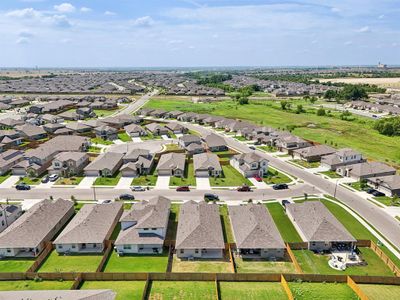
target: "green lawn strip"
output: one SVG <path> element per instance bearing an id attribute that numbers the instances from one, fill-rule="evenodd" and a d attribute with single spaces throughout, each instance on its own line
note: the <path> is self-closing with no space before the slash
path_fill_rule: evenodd
<path id="1" fill-rule="evenodd" d="M 400 286 L 396 285 L 388 285 L 366 284 L 358 284 L 359 288 L 367 295 L 370 300 L 392 299 L 398 299 L 398 298 L 400 294 Z"/>
<path id="2" fill-rule="evenodd" d="M 230 222 L 227 205 L 220 205 L 219 208 L 222 224 L 223 229 L 224 239 L 226 243 L 233 243 L 235 242 L 234 239 Z"/>
<path id="3" fill-rule="evenodd" d="M 111 115 L 117 112 L 119 110 L 117 109 L 106 110 L 104 109 L 95 109 L 93 110 L 94 112 L 97 116 L 98 117 L 106 117 Z"/>
<path id="4" fill-rule="evenodd" d="M 80 176 L 73 176 L 75 177 L 65 178 L 61 178 L 56 181 L 55 185 L 77 185 L 81 182 L 84 177 Z"/>
<path id="5" fill-rule="evenodd" d="M 153 281 L 151 284 L 150 295 L 149 299 L 179 299 L 202 300 L 212 300 L 216 299 L 216 289 L 214 281 L 208 282 L 203 281 L 199 282 L 193 281 L 194 282 L 186 281 Z"/>
<path id="6" fill-rule="evenodd" d="M 114 291 L 117 295 L 115 300 L 122 300 L 141 299 L 145 285 L 145 281 L 84 281 L 80 289 L 83 290 L 93 290 L 110 289 Z"/>
<path id="7" fill-rule="evenodd" d="M 261 150 L 263 150 L 267 152 L 272 153 L 277 151 L 277 148 L 276 148 L 272 146 L 258 146 L 257 148 Z"/>
<path id="8" fill-rule="evenodd" d="M 357 300 L 358 298 L 352 289 L 344 283 L 315 283 L 303 282 L 299 283 L 295 282 L 289 282 L 289 286 L 296 300 L 334 300 Z"/>
<path id="9" fill-rule="evenodd" d="M 373 199 L 378 201 L 383 204 L 387 206 L 400 206 L 400 201 L 398 198 L 397 201 L 392 197 L 384 196 L 379 196 L 377 197 L 372 197 Z"/>
<path id="10" fill-rule="evenodd" d="M 186 163 L 185 168 L 184 176 L 183 177 L 179 177 L 171 176 L 170 179 L 169 185 L 172 186 L 196 186 L 196 179 L 194 176 L 194 168 L 192 160 L 188 163 Z"/>
<path id="11" fill-rule="evenodd" d="M 126 132 L 122 132 L 124 133 L 119 133 L 118 136 L 119 139 L 124 142 L 128 142 L 132 141 L 131 135 L 130 137 Z"/>
<path id="12" fill-rule="evenodd" d="M 5 258 L 0 260 L 0 273 L 3 272 L 25 272 L 31 267 L 35 260 L 35 259 L 12 258 Z"/>
<path id="13" fill-rule="evenodd" d="M 64 254 L 59 255 L 54 249 L 46 259 L 41 267 L 40 266 L 39 272 L 95 272 L 101 260 L 102 256 L 101 254 L 97 255 L 83 255 L 85 254 L 77 255 L 62 255 Z"/>
<path id="14" fill-rule="evenodd" d="M 155 186 L 157 181 L 156 168 L 158 161 L 154 161 L 152 169 L 151 168 L 150 174 L 146 175 L 142 175 L 133 179 L 131 185 L 136 186 Z"/>
<path id="15" fill-rule="evenodd" d="M 266 204 L 266 206 L 271 214 L 274 221 L 277 226 L 280 233 L 282 237 L 285 242 L 302 242 L 302 240 L 300 236 L 297 232 L 291 221 L 289 219 L 285 213 L 282 206 L 278 203 L 268 203 L 270 204 Z"/>
<path id="16" fill-rule="evenodd" d="M 15 281 L 0 281 L 0 291 L 4 291 L 37 290 L 69 290 L 74 282 L 70 281 L 44 281 L 24 280 L 19 280 Z"/>
<path id="17" fill-rule="evenodd" d="M 309 162 L 299 159 L 294 159 L 296 160 L 291 160 L 291 162 L 292 162 L 306 168 L 316 168 L 320 166 L 320 162 Z"/>
<path id="18" fill-rule="evenodd" d="M 288 176 L 276 170 L 270 169 L 269 169 L 267 173 L 267 174 L 264 175 L 263 181 L 267 184 L 272 184 L 289 183 L 292 181 Z"/>
<path id="19" fill-rule="evenodd" d="M 226 187 L 224 186 L 233 187 L 238 187 L 244 185 L 242 184 L 246 184 L 252 187 L 252 183 L 235 169 L 235 168 L 229 165 L 222 165 L 223 174 L 222 177 L 210 177 L 210 185 L 213 186 L 219 186 Z"/>
<path id="20" fill-rule="evenodd" d="M 97 138 L 91 138 L 91 143 L 96 144 L 107 145 L 111 145 L 114 143 L 111 141 L 100 138 L 96 137 Z"/>
<path id="21" fill-rule="evenodd" d="M 177 258 L 175 254 L 173 258 L 172 272 L 178 272 L 201 273 L 232 273 L 232 267 L 231 263 L 226 258 L 225 260 L 221 259 L 201 259 L 189 260 L 181 259 Z"/>
<path id="22" fill-rule="evenodd" d="M 276 262 L 264 260 L 259 260 L 243 259 L 237 256 L 236 255 L 235 260 L 237 273 L 297 273 L 292 262 Z"/>
<path id="23" fill-rule="evenodd" d="M 95 181 L 93 185 L 98 186 L 113 186 L 117 185 L 122 175 L 121 173 L 117 173 L 110 177 L 98 177 Z"/>
<path id="24" fill-rule="evenodd" d="M 28 185 L 37 185 L 41 184 L 41 181 L 43 177 L 47 175 L 47 171 L 46 173 L 38 177 L 31 177 L 27 176 L 25 177 L 21 177 L 17 184 L 22 183 L 24 183 Z"/>
<path id="25" fill-rule="evenodd" d="M 358 180 L 357 182 L 349 183 L 347 183 L 347 185 L 358 191 L 362 191 L 361 184 Z"/>
<path id="26" fill-rule="evenodd" d="M 243 136 L 238 135 L 233 137 L 239 141 L 247 141 L 247 139 Z"/>
<path id="27" fill-rule="evenodd" d="M 121 223 L 119 222 L 114 229 L 110 237 L 110 240 L 114 240 L 114 242 L 117 238 L 121 230 Z"/>
<path id="28" fill-rule="evenodd" d="M 133 255 L 128 255 L 118 256 L 114 250 L 108 260 L 105 267 L 104 272 L 165 272 L 167 268 L 168 260 L 168 252 L 161 255 L 149 255 L 143 254 Z"/>
<path id="29" fill-rule="evenodd" d="M 88 148 L 88 152 L 95 153 L 99 153 L 101 152 L 101 148 L 95 146 L 91 146 Z"/>
<path id="30" fill-rule="evenodd" d="M 259 300 L 264 299 L 283 300 L 287 298 L 285 291 L 280 283 L 270 282 L 223 282 L 219 282 L 220 290 L 221 300 L 233 299 L 244 300 Z"/>
<path id="31" fill-rule="evenodd" d="M 334 179 L 341 178 L 343 177 L 341 176 L 334 171 L 330 171 L 332 170 L 328 171 L 324 171 L 319 173 L 322 174 Z"/>
<path id="32" fill-rule="evenodd" d="M 171 205 L 169 218 L 168 227 L 167 231 L 166 240 L 176 240 L 176 235 L 178 222 L 180 206 L 181 205 L 172 203 Z"/>
<path id="33" fill-rule="evenodd" d="M 9 172 L 1 176 L 0 177 L 0 184 L 4 182 L 6 180 L 11 176 L 11 172 L 10 174 Z"/>

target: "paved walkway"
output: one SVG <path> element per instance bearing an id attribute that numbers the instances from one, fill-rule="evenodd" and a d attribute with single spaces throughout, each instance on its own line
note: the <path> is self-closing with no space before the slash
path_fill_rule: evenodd
<path id="1" fill-rule="evenodd" d="M 170 176 L 158 176 L 157 181 L 155 187 L 155 189 L 169 189 Z"/>
<path id="2" fill-rule="evenodd" d="M 248 178 L 251 183 L 258 189 L 264 189 L 268 188 L 268 185 L 263 181 L 260 182 L 258 181 L 254 178 Z"/>
<path id="3" fill-rule="evenodd" d="M 48 181 L 47 183 L 40 183 L 38 186 L 37 184 L 37 188 L 50 188 L 57 182 L 53 181 L 55 182 Z"/>
<path id="4" fill-rule="evenodd" d="M 118 139 L 116 140 L 114 140 L 113 143 L 119 145 L 125 144 L 126 143 Z"/>
<path id="5" fill-rule="evenodd" d="M 82 180 L 76 188 L 81 189 L 87 189 L 91 188 L 93 184 L 97 178 L 98 177 L 92 176 L 87 176 L 82 179 Z"/>
<path id="6" fill-rule="evenodd" d="M 132 137 L 132 142 L 134 143 L 138 143 L 142 142 L 142 141 L 141 137 Z"/>
<path id="7" fill-rule="evenodd" d="M 165 140 L 170 140 L 171 138 L 166 135 L 161 135 L 162 139 Z"/>
<path id="8" fill-rule="evenodd" d="M 199 190 L 207 190 L 211 189 L 210 182 L 208 177 L 196 177 L 196 188 Z"/>
<path id="9" fill-rule="evenodd" d="M 19 180 L 20 176 L 14 175 L 11 176 L 4 181 L 4 182 L 0 184 L 0 188 L 10 188 L 14 186 Z"/>
<path id="10" fill-rule="evenodd" d="M 131 177 L 121 177 L 118 183 L 115 187 L 117 189 L 129 189 L 131 185 L 133 178 Z"/>

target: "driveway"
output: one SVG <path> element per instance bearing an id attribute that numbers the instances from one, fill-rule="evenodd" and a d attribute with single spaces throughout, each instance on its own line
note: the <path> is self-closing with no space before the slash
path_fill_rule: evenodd
<path id="1" fill-rule="evenodd" d="M 138 143 L 142 142 L 142 141 L 141 137 L 132 137 L 132 142 L 134 143 Z"/>
<path id="2" fill-rule="evenodd" d="M 199 190 L 209 190 L 211 189 L 209 179 L 208 177 L 196 177 L 196 188 Z"/>
<path id="3" fill-rule="evenodd" d="M 155 187 L 155 189 L 169 189 L 170 176 L 158 176 L 157 181 Z"/>
<path id="4" fill-rule="evenodd" d="M 126 143 L 118 139 L 116 140 L 114 140 L 113 143 L 117 145 L 122 145 Z"/>
<path id="5" fill-rule="evenodd" d="M 117 145 L 115 144 L 110 146 L 107 150 L 107 152 L 111 152 L 126 153 L 132 150 L 137 149 L 144 149 L 148 150 L 152 153 L 154 153 L 161 152 L 163 148 L 163 145 L 166 144 L 170 143 L 170 141 L 160 140 L 147 140 L 149 141 L 139 142 L 129 142 L 122 145 Z"/>
<path id="6" fill-rule="evenodd" d="M 166 135 L 161 135 L 161 138 L 164 140 L 170 140 L 171 138 Z"/>
<path id="7" fill-rule="evenodd" d="M 258 189 L 264 189 L 268 188 L 268 185 L 263 181 L 260 182 L 256 180 L 257 179 L 250 177 L 252 178 L 248 178 L 251 183 Z"/>
<path id="8" fill-rule="evenodd" d="M 10 188 L 14 186 L 19 180 L 20 176 L 16 175 L 13 175 L 11 176 L 4 181 L 4 182 L 0 184 L 0 188 Z"/>
<path id="9" fill-rule="evenodd" d="M 81 189 L 87 189 L 91 188 L 93 184 L 97 178 L 98 177 L 92 176 L 87 176 L 82 179 L 82 180 L 76 188 Z"/>
<path id="10" fill-rule="evenodd" d="M 55 180 L 54 182 L 49 181 L 46 183 L 39 183 L 41 184 L 37 185 L 37 188 L 50 188 L 55 184 Z"/>
<path id="11" fill-rule="evenodd" d="M 118 183 L 115 187 L 115 189 L 129 189 L 131 185 L 133 178 L 131 177 L 121 177 Z"/>

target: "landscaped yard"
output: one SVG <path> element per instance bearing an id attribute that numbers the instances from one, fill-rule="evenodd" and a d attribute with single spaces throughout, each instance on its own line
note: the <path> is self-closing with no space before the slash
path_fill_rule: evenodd
<path id="1" fill-rule="evenodd" d="M 228 209 L 227 205 L 221 205 L 219 208 L 221 219 L 222 228 L 223 228 L 224 239 L 226 243 L 235 243 L 230 222 Z"/>
<path id="2" fill-rule="evenodd" d="M 277 203 L 270 203 L 265 205 L 268 209 L 282 237 L 285 242 L 302 242 L 302 240 L 300 236 L 297 232 L 292 223 L 289 219 L 285 213 L 283 208 L 281 204 Z"/>
<path id="3" fill-rule="evenodd" d="M 61 178 L 56 181 L 55 185 L 77 185 L 81 182 L 84 177 L 78 176 L 74 176 L 76 177 L 65 178 Z"/>
<path id="4" fill-rule="evenodd" d="M 290 282 L 289 285 L 295 299 L 298 300 L 353 300 L 357 300 L 358 298 L 351 288 L 344 283 L 314 283 L 304 282 L 298 283 L 294 282 Z"/>
<path id="5" fill-rule="evenodd" d="M 132 139 L 130 135 L 129 135 L 125 132 L 121 133 L 119 133 L 118 136 L 119 139 L 124 142 L 128 142 L 132 141 Z"/>
<path id="6" fill-rule="evenodd" d="M 235 256 L 235 260 L 237 273 L 297 273 L 292 262 L 287 262 L 285 261 L 281 262 L 277 262 L 262 260 L 253 260 L 243 259 L 238 256 Z"/>
<path id="7" fill-rule="evenodd" d="M 400 294 L 400 286 L 396 285 L 385 285 L 363 284 L 358 284 L 362 291 L 367 295 L 370 300 L 393 299 L 398 299 L 398 298 Z"/>
<path id="8" fill-rule="evenodd" d="M 202 273 L 232 273 L 232 267 L 231 263 L 227 260 L 209 259 L 198 259 L 190 261 L 185 259 L 186 260 L 181 260 L 174 255 L 173 260 L 172 272 L 192 272 L 197 273 L 195 272 Z"/>
<path id="9" fill-rule="evenodd" d="M 99 153 L 101 152 L 101 148 L 95 146 L 91 146 L 88 148 L 88 152 L 95 153 Z"/>
<path id="10" fill-rule="evenodd" d="M 7 173 L 7 174 L 0 176 L 0 185 L 2 183 L 11 176 L 11 173 Z"/>
<path id="11" fill-rule="evenodd" d="M 111 115 L 117 112 L 119 110 L 117 109 L 106 110 L 104 109 L 95 109 L 93 110 L 94 112 L 97 116 L 98 117 L 106 117 Z"/>
<path id="12" fill-rule="evenodd" d="M 4 291 L 35 290 L 68 290 L 72 287 L 73 281 L 45 281 L 23 280 L 18 280 L 16 281 L 0 281 L 0 291 Z"/>
<path id="13" fill-rule="evenodd" d="M 373 197 L 373 199 L 378 201 L 383 204 L 387 206 L 400 206 L 400 200 L 399 198 L 395 199 L 393 197 L 383 196 L 379 196 L 377 197 Z"/>
<path id="14" fill-rule="evenodd" d="M 250 186 L 253 184 L 235 169 L 235 168 L 230 165 L 222 165 L 223 175 L 220 177 L 210 177 L 210 185 L 218 187 L 218 186 L 225 187 L 238 187 L 244 185 L 242 184 L 246 184 Z"/>
<path id="15" fill-rule="evenodd" d="M 130 255 L 118 256 L 114 250 L 108 260 L 105 267 L 104 272 L 166 272 L 168 260 L 168 254 L 166 253 L 159 255 L 146 255 L 142 254 L 138 255 Z"/>
<path id="16" fill-rule="evenodd" d="M 155 186 L 155 185 L 157 181 L 157 175 L 153 174 L 148 174 L 150 175 L 144 175 L 137 177 L 133 178 L 132 183 L 132 185 L 137 186 Z"/>
<path id="17" fill-rule="evenodd" d="M 171 204 L 169 219 L 167 232 L 166 239 L 167 240 L 176 240 L 176 236 L 178 221 L 180 206 L 179 204 Z"/>
<path id="18" fill-rule="evenodd" d="M 31 266 L 34 262 L 34 259 L 17 259 L 19 258 L 13 259 L 9 259 L 5 258 L 0 260 L 0 272 L 26 272 Z"/>
<path id="19" fill-rule="evenodd" d="M 113 186 L 117 185 L 122 176 L 121 173 L 117 173 L 110 177 L 98 177 L 95 181 L 93 185 L 98 186 Z"/>
<path id="20" fill-rule="evenodd" d="M 256 148 L 258 148 L 267 152 L 271 152 L 270 153 L 278 151 L 276 150 L 278 149 L 272 146 L 259 146 Z"/>
<path id="21" fill-rule="evenodd" d="M 150 295 L 149 300 L 174 299 L 207 300 L 212 300 L 216 299 L 216 288 L 214 282 L 207 282 L 203 281 L 199 282 L 181 281 L 152 281 L 151 286 Z"/>
<path id="22" fill-rule="evenodd" d="M 40 266 L 39 272 L 95 272 L 101 260 L 102 256 L 103 255 L 58 255 L 54 249 L 46 259 L 41 267 Z"/>
<path id="23" fill-rule="evenodd" d="M 320 162 L 309 162 L 299 159 L 294 159 L 296 160 L 292 160 L 290 161 L 301 166 L 305 168 L 316 168 L 320 166 Z"/>
<path id="24" fill-rule="evenodd" d="M 25 176 L 27 177 L 22 177 L 17 183 L 17 184 L 22 183 L 24 183 L 28 185 L 39 185 L 41 182 L 42 177 L 46 175 L 44 175 L 40 177 L 31 177 Z"/>
<path id="25" fill-rule="evenodd" d="M 101 138 L 95 137 L 97 138 L 91 138 L 91 143 L 93 144 L 108 145 L 112 145 L 113 143 L 112 141 L 103 139 Z"/>
<path id="26" fill-rule="evenodd" d="M 172 186 L 196 186 L 196 179 L 194 176 L 194 171 L 193 162 L 191 161 L 188 163 L 186 163 L 184 177 L 179 177 L 171 176 L 169 185 Z"/>
<path id="27" fill-rule="evenodd" d="M 272 184 L 289 183 L 292 181 L 288 176 L 276 170 L 274 170 L 270 168 L 265 176 L 264 175 L 263 181 L 268 184 Z"/>
<path id="28" fill-rule="evenodd" d="M 320 172 L 320 173 L 325 175 L 331 178 L 335 179 L 340 178 L 342 178 L 342 176 L 341 176 L 334 171 L 328 170 L 330 171 L 326 171 Z"/>
<path id="29" fill-rule="evenodd" d="M 266 299 L 281 300 L 288 299 L 285 292 L 282 287 L 280 283 L 270 282 L 219 282 L 221 298 L 221 300 L 228 300 L 232 299 L 245 300 L 257 300 Z"/>
<path id="30" fill-rule="evenodd" d="M 80 289 L 83 290 L 93 290 L 110 289 L 114 291 L 117 295 L 116 300 L 122 300 L 141 299 L 144 289 L 145 285 L 145 281 L 84 281 Z"/>

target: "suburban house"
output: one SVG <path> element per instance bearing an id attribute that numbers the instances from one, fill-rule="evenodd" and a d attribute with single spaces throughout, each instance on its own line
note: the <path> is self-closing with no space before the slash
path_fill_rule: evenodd
<path id="1" fill-rule="evenodd" d="M 49 174 L 56 174 L 63 177 L 69 177 L 81 174 L 85 166 L 87 166 L 89 162 L 89 156 L 84 152 L 61 152 L 54 157 L 52 164 L 48 169 Z"/>
<path id="2" fill-rule="evenodd" d="M 183 114 L 183 112 L 181 111 L 175 110 L 177 111 L 173 111 L 167 112 L 164 116 L 164 118 L 168 118 L 177 119 L 179 115 Z"/>
<path id="3" fill-rule="evenodd" d="M 123 210 L 123 203 L 119 202 L 114 202 L 109 204 L 85 204 L 55 240 L 53 243 L 57 252 L 60 254 L 77 253 L 100 253 L 104 251 L 105 243 L 110 237 L 122 214 Z"/>
<path id="4" fill-rule="evenodd" d="M 326 145 L 314 145 L 316 146 L 312 146 L 304 148 L 297 149 L 293 151 L 294 158 L 295 157 L 304 160 L 308 162 L 317 162 L 321 161 L 321 157 L 328 155 L 330 155 L 336 153 L 335 149 Z"/>
<path id="5" fill-rule="evenodd" d="M 280 136 L 275 142 L 276 147 L 281 151 L 285 151 L 291 154 L 294 150 L 303 148 L 311 146 L 312 145 L 308 142 L 296 136 L 289 134 L 285 134 L 281 136 Z"/>
<path id="6" fill-rule="evenodd" d="M 173 153 L 168 153 L 161 155 L 158 164 L 156 168 L 158 175 L 163 176 L 173 176 L 180 177 L 184 176 L 186 160 L 186 158 L 185 154 L 181 153 L 175 153 L 171 152 Z"/>
<path id="7" fill-rule="evenodd" d="M 207 258 L 214 259 L 223 257 L 225 246 L 219 210 L 219 206 L 215 204 L 209 204 L 203 201 L 197 202 L 190 200 L 181 205 L 179 216 L 175 249 L 178 258 Z"/>
<path id="8" fill-rule="evenodd" d="M 166 113 L 166 111 L 161 109 L 157 109 L 152 111 L 148 114 L 151 116 L 158 118 L 162 118 Z"/>
<path id="9" fill-rule="evenodd" d="M 41 127 L 28 124 L 24 124 L 16 127 L 16 131 L 19 132 L 20 136 L 26 139 L 31 140 L 38 140 L 43 139 L 47 137 L 47 134 L 45 130 Z"/>
<path id="10" fill-rule="evenodd" d="M 170 200 L 162 196 L 152 198 L 148 201 L 143 200 L 143 201 L 133 204 L 132 209 L 124 213 L 120 220 L 121 224 L 121 230 L 116 240 L 115 245 L 116 252 L 120 255 L 135 253 L 136 254 L 144 253 L 145 254 L 163 254 L 163 245 L 167 231 L 170 212 Z"/>
<path id="11" fill-rule="evenodd" d="M 179 145 L 183 148 L 187 148 L 189 145 L 194 144 L 201 145 L 202 143 L 201 138 L 198 136 L 191 134 L 186 134 L 188 135 L 184 135 L 180 137 L 179 137 L 178 141 Z"/>
<path id="12" fill-rule="evenodd" d="M 260 257 L 270 259 L 283 259 L 286 246 L 269 212 L 264 205 L 250 203 L 246 205 L 228 206 L 230 220 L 238 254 L 243 257 L 254 258 Z"/>
<path id="13" fill-rule="evenodd" d="M 54 134 L 57 130 L 62 128 L 66 128 L 67 127 L 63 124 L 57 123 L 47 123 L 42 126 L 45 131 L 50 134 Z"/>
<path id="14" fill-rule="evenodd" d="M 87 133 L 92 131 L 92 127 L 89 126 L 81 122 L 69 122 L 71 123 L 67 123 L 66 126 L 67 129 L 70 129 L 77 133 Z"/>
<path id="15" fill-rule="evenodd" d="M 356 243 L 356 240 L 325 206 L 322 202 L 316 201 L 308 201 L 301 203 L 291 203 L 286 205 L 286 213 L 304 242 L 308 242 L 308 249 L 315 251 L 328 251 L 333 248 L 346 249 L 350 250 L 354 248 Z"/>
<path id="16" fill-rule="evenodd" d="M 166 128 L 172 132 L 172 133 L 177 134 L 182 134 L 187 132 L 188 131 L 187 128 L 180 124 L 176 122 L 170 122 L 165 125 L 165 129 Z"/>
<path id="17" fill-rule="evenodd" d="M 383 163 L 379 162 L 364 162 L 355 164 L 343 166 L 337 168 L 336 171 L 339 175 L 352 178 L 357 180 L 368 179 L 366 178 L 394 175 L 396 174 L 396 169 Z"/>
<path id="18" fill-rule="evenodd" d="M 142 108 L 139 113 L 144 116 L 146 116 L 150 115 L 151 112 L 155 110 L 154 109 L 146 108 Z"/>
<path id="19" fill-rule="evenodd" d="M 114 128 L 107 125 L 104 125 L 94 128 L 94 131 L 97 138 L 100 138 L 104 140 L 110 140 L 110 141 L 118 139 L 118 130 Z"/>
<path id="20" fill-rule="evenodd" d="M 139 119 L 130 115 L 124 114 L 120 114 L 120 115 L 109 117 L 100 120 L 102 121 L 102 122 L 107 124 L 108 125 L 120 129 L 118 128 L 123 128 L 123 127 L 133 123 L 137 123 Z"/>
<path id="21" fill-rule="evenodd" d="M 65 120 L 72 121 L 76 121 L 82 118 L 81 117 L 81 116 L 74 111 L 66 111 L 57 115 L 58 117 L 63 119 Z"/>
<path id="22" fill-rule="evenodd" d="M 185 148 L 185 149 L 189 155 L 192 155 L 201 153 L 205 152 L 205 149 L 203 144 L 191 143 L 190 145 Z"/>
<path id="23" fill-rule="evenodd" d="M 134 137 L 138 137 L 147 135 L 147 131 L 142 127 L 139 125 L 135 124 L 131 124 L 126 126 L 125 125 L 124 129 L 129 136 Z"/>
<path id="24" fill-rule="evenodd" d="M 365 161 L 362 156 L 362 154 L 349 148 L 343 148 L 332 154 L 321 157 L 321 166 L 329 168 L 329 169 L 334 171 L 339 167 L 353 164 L 360 163 Z"/>
<path id="25" fill-rule="evenodd" d="M 146 125 L 145 126 L 145 127 L 148 131 L 154 135 L 168 135 L 169 130 L 165 127 L 157 123 L 151 123 Z"/>
<path id="26" fill-rule="evenodd" d="M 96 117 L 96 115 L 95 113 L 91 107 L 81 107 L 76 109 L 76 113 L 82 117 L 79 118 L 83 119 Z"/>
<path id="27" fill-rule="evenodd" d="M 233 156 L 230 160 L 230 164 L 241 173 L 244 177 L 252 177 L 256 175 L 262 177 L 268 172 L 268 165 L 269 161 L 258 154 L 254 152 L 250 152 L 248 153 L 238 154 Z"/>
<path id="28" fill-rule="evenodd" d="M 45 243 L 50 241 L 74 214 L 74 206 L 73 202 L 68 200 L 59 199 L 55 201 L 44 200 L 34 205 L 6 229 L 0 235 L 0 257 L 37 257 L 45 247 Z"/>
<path id="29" fill-rule="evenodd" d="M 206 125 L 211 126 L 215 126 L 216 122 L 220 121 L 220 120 L 224 119 L 223 117 L 215 116 L 210 116 L 204 119 L 203 120 L 203 124 Z"/>
<path id="30" fill-rule="evenodd" d="M 4 152 L 0 153 L 0 176 L 5 174 L 10 171 L 12 167 L 16 165 L 20 162 L 24 160 L 24 154 L 23 152 L 19 150 L 9 149 Z"/>
<path id="31" fill-rule="evenodd" d="M 56 115 L 49 114 L 45 114 L 40 116 L 41 120 L 47 123 L 51 123 L 54 124 L 63 122 L 64 120 L 60 117 Z"/>
<path id="32" fill-rule="evenodd" d="M 189 122 L 193 120 L 193 119 L 196 115 L 197 114 L 192 112 L 189 112 L 181 114 L 176 118 L 180 121 L 187 122 Z"/>
<path id="33" fill-rule="evenodd" d="M 200 153 L 202 154 L 197 154 L 193 155 L 193 161 L 194 173 L 196 177 L 210 177 L 208 176 L 216 177 L 220 176 L 222 173 L 222 168 L 219 161 L 219 157 L 216 154 L 212 153 Z"/>
<path id="34" fill-rule="evenodd" d="M 97 158 L 84 168 L 84 172 L 85 176 L 108 177 L 113 176 L 120 168 L 122 164 L 122 159 L 124 155 L 123 153 L 110 152 L 106 152 L 99 155 Z"/>
<path id="35" fill-rule="evenodd" d="M 226 151 L 228 150 L 227 144 L 224 138 L 223 137 L 212 133 L 208 135 L 203 139 L 207 145 L 208 149 L 213 152 Z"/>
<path id="36" fill-rule="evenodd" d="M 28 300 L 58 299 L 81 300 L 87 300 L 91 299 L 102 300 L 116 300 L 117 294 L 111 290 L 97 289 L 95 290 L 30 290 L 0 291 L 0 299 L 15 300 L 30 299 Z"/>
<path id="37" fill-rule="evenodd" d="M 134 149 L 129 152 L 123 157 L 123 164 L 121 168 L 121 172 L 123 177 L 133 177 L 143 175 L 150 174 L 154 161 L 154 157 L 149 150 L 143 149 Z"/>
<path id="38" fill-rule="evenodd" d="M 373 188 L 383 193 L 387 196 L 392 197 L 397 196 L 395 195 L 400 196 L 400 176 L 398 175 L 391 175 L 387 176 L 367 178 L 367 184 Z"/>
<path id="39" fill-rule="evenodd" d="M 5 129 L 13 128 L 19 125 L 22 125 L 26 122 L 20 119 L 9 118 L 5 118 L 0 120 L 0 128 Z"/>
<path id="40" fill-rule="evenodd" d="M 2 232 L 16 220 L 22 215 L 22 208 L 20 205 L 16 205 L 10 204 L 12 205 L 4 204 L 0 204 L 0 233 Z"/>

